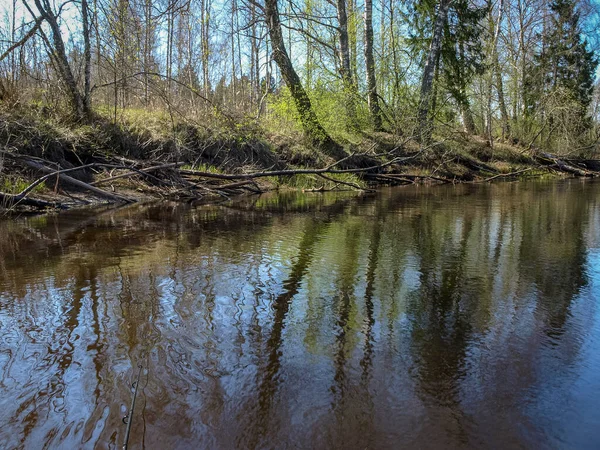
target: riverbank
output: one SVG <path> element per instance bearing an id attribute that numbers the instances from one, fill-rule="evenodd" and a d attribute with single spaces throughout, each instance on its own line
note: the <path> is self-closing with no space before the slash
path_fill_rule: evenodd
<path id="1" fill-rule="evenodd" d="M 298 133 L 279 134 L 262 128 L 254 121 L 243 121 L 212 129 L 197 123 L 176 121 L 167 115 L 131 110 L 117 122 L 99 113 L 89 124 L 73 124 L 55 119 L 43 108 L 16 109 L 0 112 L 0 202 L 3 210 L 68 208 L 101 203 L 129 203 L 152 199 L 165 199 L 197 203 L 227 200 L 241 195 L 254 194 L 279 189 L 318 191 L 350 189 L 370 191 L 382 185 L 397 185 L 421 183 L 472 183 L 545 176 L 595 176 L 599 174 L 600 161 L 550 155 L 534 147 L 496 141 L 491 145 L 482 138 L 458 133 L 439 137 L 431 145 L 423 147 L 409 137 L 380 132 L 338 138 L 348 155 L 337 162 L 312 146 Z"/>

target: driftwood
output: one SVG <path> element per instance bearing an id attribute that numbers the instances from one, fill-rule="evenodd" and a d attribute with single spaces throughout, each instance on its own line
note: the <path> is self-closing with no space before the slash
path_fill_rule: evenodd
<path id="1" fill-rule="evenodd" d="M 392 181 L 395 180 L 402 181 L 406 184 L 413 184 L 417 180 L 426 180 L 437 181 L 441 183 L 453 183 L 453 180 L 432 175 L 420 175 L 404 174 L 387 173 L 383 174 L 365 174 L 366 177 L 387 179 Z"/>
<path id="2" fill-rule="evenodd" d="M 95 166 L 97 164 L 92 164 L 54 171 L 32 161 L 22 161 L 27 165 L 36 169 L 36 170 L 49 171 L 47 174 L 37 179 L 18 194 L 14 194 L 0 193 L 0 199 L 4 204 L 10 208 L 20 204 L 27 206 L 31 206 L 39 208 L 54 208 L 64 206 L 59 203 L 48 202 L 41 200 L 28 199 L 28 196 L 36 187 L 48 179 L 55 176 L 64 176 L 65 173 L 76 171 Z M 42 167 L 44 169 L 39 169 L 38 167 Z"/>
<path id="3" fill-rule="evenodd" d="M 415 184 L 415 181 L 407 178 L 403 176 L 395 175 L 397 176 L 392 176 L 389 174 L 366 174 L 366 177 L 375 180 L 379 180 L 385 183 L 392 183 L 404 185 L 409 184 Z"/>
<path id="4" fill-rule="evenodd" d="M 353 188 L 353 189 L 370 192 L 374 192 L 374 190 L 372 189 L 364 188 L 360 186 L 355 183 L 343 181 L 341 180 L 337 180 L 328 176 L 324 174 L 318 174 L 318 176 L 326 180 L 333 182 L 337 184 L 345 185 Z"/>
<path id="5" fill-rule="evenodd" d="M 245 187 L 243 188 L 249 188 L 249 186 L 252 186 L 256 189 L 251 189 L 252 191 L 256 191 L 261 192 L 258 186 L 255 181 L 251 180 L 246 180 L 244 181 L 236 182 L 223 185 L 220 185 L 217 187 L 221 190 L 225 190 L 234 189 Z"/>

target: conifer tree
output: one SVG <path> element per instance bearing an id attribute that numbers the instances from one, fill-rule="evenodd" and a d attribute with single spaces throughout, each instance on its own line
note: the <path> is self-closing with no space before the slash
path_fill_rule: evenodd
<path id="1" fill-rule="evenodd" d="M 535 55 L 528 71 L 529 75 L 525 81 L 526 102 L 526 111 L 530 116 L 537 112 L 552 123 L 562 119 L 567 120 L 580 132 L 589 125 L 588 110 L 592 97 L 595 71 L 598 64 L 593 52 L 589 50 L 587 41 L 582 35 L 580 16 L 574 0 L 554 0 L 550 6 L 550 23 L 540 38 L 541 48 Z M 560 114 L 547 108 L 548 103 L 557 97 L 563 105 L 568 101 L 573 107 L 568 118 L 564 118 L 564 107 Z"/>

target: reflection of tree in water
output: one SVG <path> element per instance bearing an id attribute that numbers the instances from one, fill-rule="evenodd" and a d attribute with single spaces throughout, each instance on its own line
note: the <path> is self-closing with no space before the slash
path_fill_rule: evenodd
<path id="1" fill-rule="evenodd" d="M 98 291 L 98 286 L 99 282 L 96 270 L 92 267 L 90 277 L 90 296 L 92 316 L 90 327 L 94 337 L 93 342 L 86 347 L 87 352 L 94 353 L 92 357 L 96 382 L 93 395 L 94 403 L 94 409 L 91 415 L 86 422 L 82 442 L 86 442 L 90 439 L 95 428 L 103 412 L 101 408 L 98 407 L 105 396 L 106 387 L 102 381 L 108 379 L 108 355 L 105 353 L 108 349 L 108 343 L 101 327 L 101 321 L 107 318 L 107 302 L 101 300 L 101 296 Z M 102 305 L 103 311 L 101 317 L 99 309 Z"/>
<path id="2" fill-rule="evenodd" d="M 64 415 L 65 421 L 70 412 L 66 407 L 67 399 L 64 394 L 68 383 L 64 378 L 75 362 L 75 367 L 80 366 L 80 362 L 73 361 L 77 342 L 80 338 L 75 331 L 79 326 L 84 297 L 91 280 L 97 276 L 95 270 L 81 265 L 72 278 L 71 303 L 63 306 L 58 316 L 62 323 L 55 328 L 53 335 L 47 338 L 47 352 L 40 364 L 33 368 L 32 374 L 41 369 L 43 382 L 38 391 L 31 397 L 26 399 L 18 408 L 16 414 L 18 416 L 23 413 L 33 405 L 32 409 L 23 417 L 24 428 L 21 443 L 24 444 L 45 410 L 54 414 Z M 47 439 L 52 440 L 58 431 L 56 427 L 48 432 Z M 42 369 L 47 367 L 48 371 Z"/>
<path id="3" fill-rule="evenodd" d="M 540 331 L 554 338 L 565 332 L 572 302 L 585 284 L 586 249 L 584 223 L 590 212 L 583 202 L 550 199 L 532 199 L 529 208 L 516 208 L 510 204 L 495 205 L 501 210 L 495 216 L 492 207 L 467 208 L 463 211 L 430 211 L 424 208 L 412 223 L 416 252 L 419 256 L 420 285 L 410 296 L 408 312 L 411 323 L 411 337 L 416 369 L 415 375 L 424 405 L 430 407 L 431 414 L 445 414 L 438 406 L 450 408 L 452 415 L 438 422 L 449 432 L 467 442 L 466 424 L 474 418 L 466 417 L 461 403 L 464 395 L 468 396 L 469 387 L 463 384 L 471 367 L 476 368 L 479 362 L 471 356 L 487 349 L 471 350 L 486 333 L 508 296 L 517 298 L 515 316 L 527 315 L 533 301 L 536 321 L 524 330 L 522 326 L 515 331 L 521 335 L 534 336 Z M 540 352 L 543 342 L 526 339 L 517 349 L 529 364 L 541 362 L 532 355 Z M 518 378 L 522 388 L 537 381 L 532 367 Z M 490 340 L 501 347 L 492 349 L 502 355 L 508 350 L 507 342 Z M 515 382 L 516 373 L 506 374 L 501 370 L 508 380 Z M 498 271 L 498 264 L 509 264 Z M 492 216 L 498 221 L 492 227 Z M 504 289 L 498 289 L 497 284 L 504 285 Z"/>
<path id="4" fill-rule="evenodd" d="M 323 414 L 305 442 L 327 429 L 336 443 L 365 447 L 389 425 L 380 419 L 388 406 L 379 396 L 390 387 L 423 404 L 431 426 L 463 442 L 473 438 L 467 413 L 505 393 L 507 381 L 520 380 L 525 389 L 548 379 L 550 357 L 577 358 L 582 341 L 571 320 L 573 300 L 586 284 L 586 224 L 592 210 L 588 199 L 557 196 L 534 198 L 526 192 L 518 196 L 479 197 L 480 204 L 464 200 L 442 207 L 432 198 L 407 200 L 400 194 L 383 203 L 355 201 L 352 210 L 316 204 L 322 211 L 305 222 L 292 215 L 276 216 L 286 205 L 270 202 L 270 216 L 234 210 L 147 209 L 139 216 L 121 211 L 102 216 L 93 226 L 68 223 L 55 238 L 52 226 L 35 230 L 44 239 L 31 243 L 17 233 L 0 245 L 0 254 L 7 255 L 5 290 L 20 299 L 32 285 L 17 276 L 23 267 L 30 280 L 55 275 L 54 286 L 70 294 L 56 301 L 58 325 L 49 326 L 53 345 L 47 362 L 53 374 L 42 396 L 31 400 L 19 411 L 21 421 L 27 415 L 27 434 L 56 425 L 42 414 L 48 395 L 60 396 L 79 355 L 73 336 L 81 329 L 89 330 L 83 349 L 89 371 L 85 384 L 90 414 L 81 432 L 84 442 L 94 442 L 95 425 L 104 420 L 103 442 L 120 441 L 119 402 L 129 402 L 129 360 L 134 367 L 143 351 L 157 345 L 148 384 L 140 399 L 140 427 L 149 424 L 149 435 L 168 434 L 179 446 L 205 435 L 215 443 L 234 443 L 239 447 L 261 447 L 271 438 L 299 432 L 284 422 L 291 404 L 278 404 L 278 396 L 300 402 L 294 414 L 313 414 L 307 401 L 296 397 L 292 379 L 299 374 L 295 361 L 288 368 L 285 350 L 314 355 L 321 374 L 333 370 L 331 378 L 322 377 L 314 390 L 332 388 L 320 407 L 334 409 Z M 43 250 L 45 241 L 48 253 L 43 266 L 35 267 L 20 252 Z M 296 310 L 292 304 L 304 286 L 314 282 L 315 292 Z M 291 341 L 305 324 L 291 327 L 288 320 L 307 314 L 305 340 Z M 297 252 L 283 285 L 277 264 Z M 494 366 L 491 358 L 519 362 L 519 369 Z M 557 340 L 575 349 L 567 354 L 545 344 Z M 121 308 L 111 309 L 110 293 L 118 292 Z M 316 270 L 334 268 L 325 283 Z M 470 370 L 484 358 L 489 365 L 480 372 Z M 366 215 L 336 220 L 336 215 L 349 212 Z M 284 289 L 264 306 L 275 285 Z M 523 398 L 517 392 L 506 403 L 510 406 Z M 110 367 L 113 361 L 120 365 L 117 380 Z M 106 403 L 111 404 L 110 418 L 102 419 Z M 116 260 L 123 271 L 112 279 Z M 412 360 L 414 371 L 399 375 Z M 4 302 L 0 314 L 16 307 Z M 322 294 L 332 284 L 337 295 Z M 388 367 L 398 372 L 382 380 Z M 143 429 L 137 429 L 135 439 L 141 443 Z M 305 210 L 307 205 L 297 203 L 294 210 Z M 184 364 L 192 362 L 192 370 L 186 372 Z M 110 329 L 101 323 L 114 319 Z M 398 419 L 390 409 L 389 422 Z M 356 295 L 364 287 L 364 300 Z"/>
<path id="5" fill-rule="evenodd" d="M 335 373 L 333 390 L 334 394 L 333 405 L 333 411 L 339 407 L 343 409 L 344 398 L 347 387 L 345 368 L 348 353 L 351 349 L 347 348 L 348 334 L 352 332 L 350 328 L 349 319 L 352 302 L 355 298 L 354 294 L 359 255 L 358 249 L 360 234 L 360 227 L 356 224 L 347 224 L 345 246 L 340 253 L 344 257 L 338 272 L 338 277 L 334 283 L 337 293 L 332 300 L 333 308 L 337 314 L 336 352 L 334 358 Z"/>
<path id="6" fill-rule="evenodd" d="M 373 298 L 375 290 L 375 283 L 376 275 L 379 263 L 379 248 L 381 240 L 381 219 L 378 217 L 373 220 L 373 230 L 369 250 L 367 270 L 366 276 L 365 303 L 366 316 L 365 321 L 365 346 L 363 356 L 361 360 L 360 365 L 363 371 L 361 378 L 361 382 L 363 390 L 368 390 L 368 385 L 370 380 L 374 347 L 373 344 L 373 327 L 375 323 Z"/>
<path id="7" fill-rule="evenodd" d="M 535 286 L 538 291 L 537 298 L 537 313 L 544 325 L 544 332 L 551 337 L 558 337 L 564 333 L 572 301 L 587 283 L 587 276 L 585 267 L 587 258 L 585 236 L 585 224 L 590 212 L 587 199 L 558 200 L 553 196 L 549 198 L 538 199 L 531 208 L 522 210 L 520 219 L 523 229 L 523 234 L 519 259 L 524 284 Z"/>
<path id="8" fill-rule="evenodd" d="M 298 256 L 291 269 L 288 277 L 283 284 L 283 292 L 271 302 L 273 313 L 273 323 L 270 335 L 266 343 L 267 358 L 265 366 L 259 370 L 258 403 L 255 417 L 251 417 L 249 436 L 241 435 L 236 445 L 243 447 L 255 448 L 267 431 L 269 425 L 271 409 L 274 397 L 278 387 L 279 381 L 278 377 L 281 365 L 281 347 L 283 343 L 283 333 L 286 319 L 292 300 L 299 290 L 304 277 L 312 261 L 315 246 L 321 236 L 327 229 L 330 221 L 316 220 L 309 221 L 301 239 L 298 250 Z M 248 411 L 243 411 L 244 415 L 248 415 Z"/>
<path id="9" fill-rule="evenodd" d="M 464 437 L 461 421 L 460 394 L 460 382 L 465 372 L 465 361 L 467 357 L 467 349 L 472 336 L 472 311 L 463 299 L 463 283 L 465 279 L 465 258 L 467 247 L 467 240 L 472 227 L 472 222 L 468 217 L 464 217 L 462 233 L 459 243 L 454 249 L 452 245 L 451 227 L 446 223 L 441 222 L 429 210 L 414 218 L 411 225 L 415 238 L 416 250 L 420 258 L 420 286 L 417 291 L 411 293 L 407 311 L 411 324 L 411 343 L 417 370 L 417 383 L 425 405 L 431 405 L 434 411 L 440 405 L 452 410 L 454 416 L 449 423 L 439 424 L 443 426 L 458 426 L 458 430 L 453 430 Z"/>

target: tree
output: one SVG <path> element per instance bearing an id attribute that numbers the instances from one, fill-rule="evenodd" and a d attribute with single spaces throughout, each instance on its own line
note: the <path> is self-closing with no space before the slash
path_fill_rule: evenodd
<path id="1" fill-rule="evenodd" d="M 448 90 L 458 105 L 462 119 L 464 131 L 468 134 L 476 134 L 476 129 L 471 109 L 471 104 L 468 93 L 468 88 L 474 76 L 484 72 L 482 42 L 481 36 L 482 32 L 481 22 L 487 11 L 486 7 L 474 7 L 466 0 L 456 0 L 453 4 L 450 13 L 451 17 L 445 29 L 441 55 L 441 60 Z"/>
<path id="2" fill-rule="evenodd" d="M 449 93 L 453 96 L 459 107 L 463 120 L 464 130 L 471 134 L 475 132 L 475 128 L 467 94 L 467 85 L 476 73 L 481 73 L 483 69 L 481 62 L 483 58 L 480 35 L 481 31 L 480 23 L 486 12 L 486 7 L 473 7 L 468 0 L 440 0 L 433 9 L 429 2 L 424 0 L 417 3 L 417 13 L 433 19 L 424 22 L 433 24 L 430 44 L 422 77 L 418 116 L 419 126 L 419 136 L 422 143 L 426 143 L 430 141 L 433 128 L 432 106 L 434 102 L 433 87 L 435 76 L 442 69 L 446 79 Z M 426 25 L 422 30 L 426 32 Z M 422 39 L 415 42 L 422 43 Z"/>
<path id="3" fill-rule="evenodd" d="M 367 95 L 368 103 L 374 130 L 377 131 L 381 130 L 382 126 L 381 110 L 379 104 L 375 74 L 375 64 L 373 52 L 373 41 L 372 4 L 372 0 L 365 0 L 364 24 L 365 28 L 365 53 L 366 73 Z"/>
<path id="4" fill-rule="evenodd" d="M 499 0 L 498 9 L 498 16 L 496 22 L 494 22 L 492 14 L 493 13 L 492 0 L 488 0 L 490 35 L 494 37 L 492 44 L 492 55 L 491 68 L 492 76 L 495 82 L 498 99 L 498 105 L 501 113 L 502 133 L 502 137 L 506 138 L 510 137 L 510 122 L 505 99 L 502 72 L 501 73 L 498 51 L 498 40 L 500 36 L 500 30 L 504 15 L 504 0 Z"/>
<path id="5" fill-rule="evenodd" d="M 79 89 L 77 81 L 73 71 L 70 65 L 58 20 L 59 20 L 60 9 L 56 14 L 48 0 L 34 0 L 35 6 L 38 12 L 37 16 L 27 2 L 23 0 L 24 4 L 34 18 L 39 16 L 49 25 L 51 32 L 51 38 L 40 28 L 41 33 L 50 53 L 50 57 L 67 91 L 73 117 L 77 120 L 82 120 L 89 116 L 90 112 L 90 84 L 89 84 L 91 57 L 89 29 L 88 19 L 89 21 L 87 2 L 83 0 L 82 5 L 82 11 L 85 17 L 83 18 L 85 48 L 84 52 L 85 66 L 84 70 L 85 76 L 85 85 L 83 94 Z"/>
<path id="6" fill-rule="evenodd" d="M 433 120 L 430 115 L 433 98 L 432 91 L 435 71 L 439 61 L 440 54 L 442 47 L 443 32 L 447 24 L 449 9 L 452 0 L 438 0 L 437 5 L 431 41 L 422 75 L 418 113 L 418 138 L 422 144 L 427 144 L 430 142 L 433 129 Z"/>
<path id="7" fill-rule="evenodd" d="M 351 63 L 350 48 L 350 43 L 348 29 L 348 17 L 346 9 L 346 0 L 336 0 L 336 4 L 338 20 L 338 28 L 339 48 L 337 49 L 339 61 L 339 71 L 342 81 L 344 92 L 346 107 L 350 128 L 353 129 L 357 128 L 356 117 L 356 107 L 354 99 L 357 91 L 353 76 L 353 72 Z"/>
<path id="8" fill-rule="evenodd" d="M 582 35 L 580 16 L 574 0 L 555 0 L 550 5 L 550 16 L 547 25 L 540 36 L 541 46 L 529 66 L 528 75 L 525 79 L 526 104 L 527 112 L 531 117 L 538 112 L 542 122 L 542 127 L 548 128 L 548 138 L 556 127 L 560 126 L 574 135 L 581 133 L 590 126 L 588 110 L 592 97 L 596 68 L 598 64 L 593 52 L 588 49 L 587 41 Z"/>
<path id="9" fill-rule="evenodd" d="M 265 0 L 264 5 L 264 11 L 272 47 L 272 55 L 291 94 L 298 112 L 302 126 L 305 132 L 314 143 L 321 148 L 331 156 L 336 157 L 340 157 L 344 154 L 343 150 L 330 136 L 320 123 L 314 111 L 309 97 L 302 85 L 301 81 L 288 55 L 284 42 L 278 7 L 277 0 Z"/>

